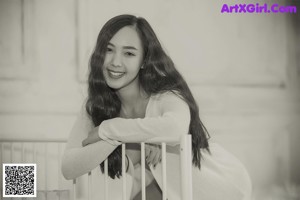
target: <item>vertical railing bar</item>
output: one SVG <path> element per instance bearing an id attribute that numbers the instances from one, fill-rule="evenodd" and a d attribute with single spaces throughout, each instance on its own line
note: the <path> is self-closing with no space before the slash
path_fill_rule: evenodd
<path id="1" fill-rule="evenodd" d="M 48 189 L 47 184 L 47 171 L 48 157 L 47 147 L 47 143 L 45 143 L 44 146 L 44 151 L 45 157 L 44 155 L 45 161 L 45 167 L 44 165 L 45 172 L 44 176 L 45 180 L 45 191 L 47 191 L 47 187 Z M 47 200 L 48 199 L 47 194 L 46 192 L 46 199 Z"/>
<path id="2" fill-rule="evenodd" d="M 88 200 L 91 200 L 92 188 L 92 175 L 91 177 L 92 172 L 89 172 L 88 175 Z"/>
<path id="3" fill-rule="evenodd" d="M 1 141 L 0 145 L 1 143 L 1 159 L 0 160 L 2 164 L 4 161 L 3 162 L 4 158 L 3 160 L 4 154 L 4 146 L 3 148 L 4 145 Z M 1 164 L 1 166 L 2 166 L 2 165 Z M 2 180 L 2 179 L 1 178 L 1 180 Z"/>
<path id="4" fill-rule="evenodd" d="M 32 143 L 33 157 L 33 163 L 36 163 L 37 165 L 37 159 L 36 146 L 36 142 L 34 142 Z M 40 186 L 39 185 L 41 184 L 37 184 L 36 186 L 37 192 L 39 190 Z M 38 182 L 38 177 L 37 175 L 36 181 Z"/>
<path id="5" fill-rule="evenodd" d="M 24 154 L 25 156 L 24 147 L 24 142 L 21 142 L 21 160 L 23 164 L 25 159 L 24 156 L 25 158 Z M 24 200 L 22 197 L 21 200 Z"/>
<path id="6" fill-rule="evenodd" d="M 193 200 L 193 192 L 192 171 L 192 144 L 191 146 L 192 142 L 191 135 L 186 136 L 188 137 L 187 140 L 188 144 L 187 145 L 188 161 L 187 164 L 188 162 L 188 171 L 187 171 L 189 179 L 189 186 L 187 187 L 189 191 L 188 190 L 189 198 L 188 200 Z"/>
<path id="7" fill-rule="evenodd" d="M 164 142 L 161 143 L 162 149 L 162 178 L 163 186 L 162 191 L 163 195 L 162 193 L 162 198 L 163 200 L 167 200 L 167 176 L 166 171 L 167 173 L 166 168 L 166 143 Z"/>
<path id="8" fill-rule="evenodd" d="M 181 169 L 181 186 L 182 192 L 181 190 L 182 195 L 182 199 L 186 199 L 186 189 L 187 185 L 186 178 L 187 175 L 186 174 L 187 167 L 186 166 L 187 162 L 186 155 L 186 139 L 183 135 L 181 138 L 180 145 L 180 153 Z"/>
<path id="9" fill-rule="evenodd" d="M 37 159 L 36 147 L 36 143 L 35 142 L 31 143 L 33 144 L 33 162 L 36 163 Z"/>
<path id="10" fill-rule="evenodd" d="M 62 188 L 61 185 L 61 175 L 62 175 L 60 170 L 61 166 L 61 146 L 62 144 L 58 142 L 57 144 L 58 150 L 57 155 L 58 165 L 58 169 L 57 167 L 58 171 L 58 178 L 57 176 L 58 180 L 58 184 L 57 182 L 58 186 L 58 189 Z M 61 199 L 61 195 L 62 193 L 58 191 L 57 194 L 58 194 L 58 198 L 59 200 Z"/>
<path id="11" fill-rule="evenodd" d="M 104 162 L 104 166 L 105 180 L 105 200 L 108 200 L 108 160 L 107 158 Z"/>
<path id="12" fill-rule="evenodd" d="M 181 153 L 180 151 L 181 169 L 181 179 L 182 195 L 182 199 L 191 200 L 192 200 L 192 176 L 191 172 L 192 170 L 191 166 L 192 162 L 191 157 L 191 136 L 189 135 L 183 135 L 180 142 Z"/>
<path id="13" fill-rule="evenodd" d="M 14 147 L 13 148 L 14 144 L 15 143 L 11 142 L 11 148 L 10 153 L 11 151 L 10 158 L 10 163 L 13 163 L 13 159 Z"/>
<path id="14" fill-rule="evenodd" d="M 61 200 L 61 194 L 58 190 L 57 192 L 58 200 Z"/>
<path id="15" fill-rule="evenodd" d="M 61 188 L 61 170 L 60 172 L 61 164 L 61 143 L 57 143 L 58 147 L 58 152 L 57 156 L 58 162 L 58 169 L 57 167 L 58 171 L 58 178 L 57 176 L 58 180 L 58 188 Z M 60 195 L 59 196 L 60 198 Z"/>
<path id="16" fill-rule="evenodd" d="M 77 199 L 76 194 L 76 179 L 73 179 L 73 200 L 76 200 Z"/>
<path id="17" fill-rule="evenodd" d="M 36 160 L 37 162 L 36 147 L 36 142 L 32 142 L 31 145 L 32 155 L 31 153 L 32 157 L 33 158 L 29 158 L 32 159 L 32 163 L 35 163 L 37 167 L 37 163 Z M 39 185 L 40 184 L 36 184 L 36 193 L 38 196 Z M 38 183 L 38 178 L 39 178 L 37 174 L 36 177 L 37 175 L 36 180 Z M 38 175 L 37 171 L 36 172 Z"/>
<path id="18" fill-rule="evenodd" d="M 146 200 L 146 192 L 145 177 L 145 144 L 143 141 L 141 144 L 141 184 L 142 188 L 141 186 L 142 192 L 142 200 Z"/>
<path id="19" fill-rule="evenodd" d="M 3 180 L 2 182 L 3 178 L 3 173 L 2 173 L 4 169 L 3 170 L 4 156 L 4 146 L 3 148 L 4 145 L 1 141 L 0 145 L 1 143 L 1 156 L 0 160 L 1 168 L 1 174 L 0 175 L 1 179 L 0 184 L 0 188 L 4 187 L 3 186 Z"/>
<path id="20" fill-rule="evenodd" d="M 125 144 L 122 144 L 122 169 L 123 185 L 123 200 L 126 200 L 127 196 L 126 191 L 126 159 L 125 161 L 126 157 L 125 159 L 126 155 L 126 148 Z M 129 167 L 129 163 L 128 161 L 128 165 Z"/>
<path id="21" fill-rule="evenodd" d="M 21 152 L 22 150 L 21 158 L 23 164 L 25 160 L 25 153 L 24 142 L 22 142 L 21 145 Z"/>

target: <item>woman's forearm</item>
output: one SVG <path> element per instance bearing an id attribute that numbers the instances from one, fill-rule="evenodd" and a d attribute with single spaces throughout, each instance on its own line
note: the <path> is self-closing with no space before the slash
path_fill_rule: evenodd
<path id="1" fill-rule="evenodd" d="M 144 142 L 151 139 L 159 137 L 169 138 L 180 141 L 179 140 L 181 136 L 186 134 L 189 132 L 190 118 L 190 110 L 188 104 L 183 100 L 176 95 L 167 93 L 161 96 L 159 100 L 154 103 L 149 102 L 150 106 L 148 108 L 154 110 L 151 116 L 146 116 L 143 118 L 132 118 L 126 119 L 118 117 L 116 118 L 105 120 L 99 125 L 98 130 L 99 137 L 104 140 L 110 139 L 114 141 L 137 143 Z"/>
<path id="2" fill-rule="evenodd" d="M 117 146 L 112 145 L 108 143 L 105 141 L 98 141 L 98 142 L 82 147 L 66 149 L 62 161 L 62 172 L 64 177 L 68 180 L 76 178 L 89 172 L 92 170 L 105 160 L 114 150 Z"/>

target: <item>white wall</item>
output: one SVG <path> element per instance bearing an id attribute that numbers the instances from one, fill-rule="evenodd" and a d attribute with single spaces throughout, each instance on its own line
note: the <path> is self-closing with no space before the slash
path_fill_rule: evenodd
<path id="1" fill-rule="evenodd" d="M 290 148 L 291 143 L 299 141 L 299 121 L 300 117 L 298 80 L 299 76 L 299 35 L 294 31 L 295 23 L 291 24 L 289 14 L 220 14 L 221 7 L 224 2 L 216 1 L 170 1 L 110 0 L 100 1 L 92 0 L 84 1 L 72 0 L 60 1 L 56 0 L 50 1 L 16 1 L 0 0 L 0 139 L 51 139 L 66 140 L 78 110 L 86 93 L 86 81 L 87 62 L 99 30 L 108 19 L 118 14 L 129 13 L 145 17 L 153 27 L 166 50 L 170 55 L 189 84 L 199 104 L 200 114 L 214 141 L 218 141 L 239 158 L 246 166 L 253 180 L 255 189 L 268 185 L 288 181 L 295 175 L 299 177 L 295 165 L 299 167 L 295 154 L 300 150 L 294 145 Z M 237 1 L 225 1 L 229 4 Z M 285 1 L 278 1 L 281 5 Z"/>

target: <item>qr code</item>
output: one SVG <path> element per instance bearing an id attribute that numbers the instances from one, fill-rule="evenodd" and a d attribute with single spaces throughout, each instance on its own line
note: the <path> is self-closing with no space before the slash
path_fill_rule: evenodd
<path id="1" fill-rule="evenodd" d="M 3 164 L 3 197 L 36 197 L 36 164 L 15 164 L 12 163 L 8 164 Z"/>

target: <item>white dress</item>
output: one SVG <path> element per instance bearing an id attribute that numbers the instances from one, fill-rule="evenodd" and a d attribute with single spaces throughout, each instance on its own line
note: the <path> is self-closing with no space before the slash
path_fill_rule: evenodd
<path id="1" fill-rule="evenodd" d="M 190 113 L 188 105 L 179 97 L 171 92 L 151 96 L 147 106 L 145 118 L 132 119 L 116 118 L 103 121 L 99 127 L 99 136 L 113 145 L 119 145 L 117 141 L 126 142 L 143 142 L 156 137 L 174 137 L 178 138 L 183 134 L 187 134 L 190 120 Z M 210 143 L 210 148 L 211 154 L 204 150 L 202 150 L 201 170 L 193 166 L 192 176 L 193 178 L 193 199 L 198 200 L 248 200 L 251 196 L 251 182 L 248 174 L 245 168 L 240 161 L 216 143 Z M 181 199 L 180 181 L 180 159 L 178 145 L 170 143 L 167 147 L 167 192 L 168 200 L 177 200 Z M 151 172 L 160 186 L 162 187 L 161 166 L 159 163 L 155 169 L 151 168 Z M 135 168 L 131 164 L 130 171 L 136 175 L 130 179 L 139 178 L 139 173 L 134 173 Z M 132 187 L 128 191 L 135 187 L 132 181 Z"/>

